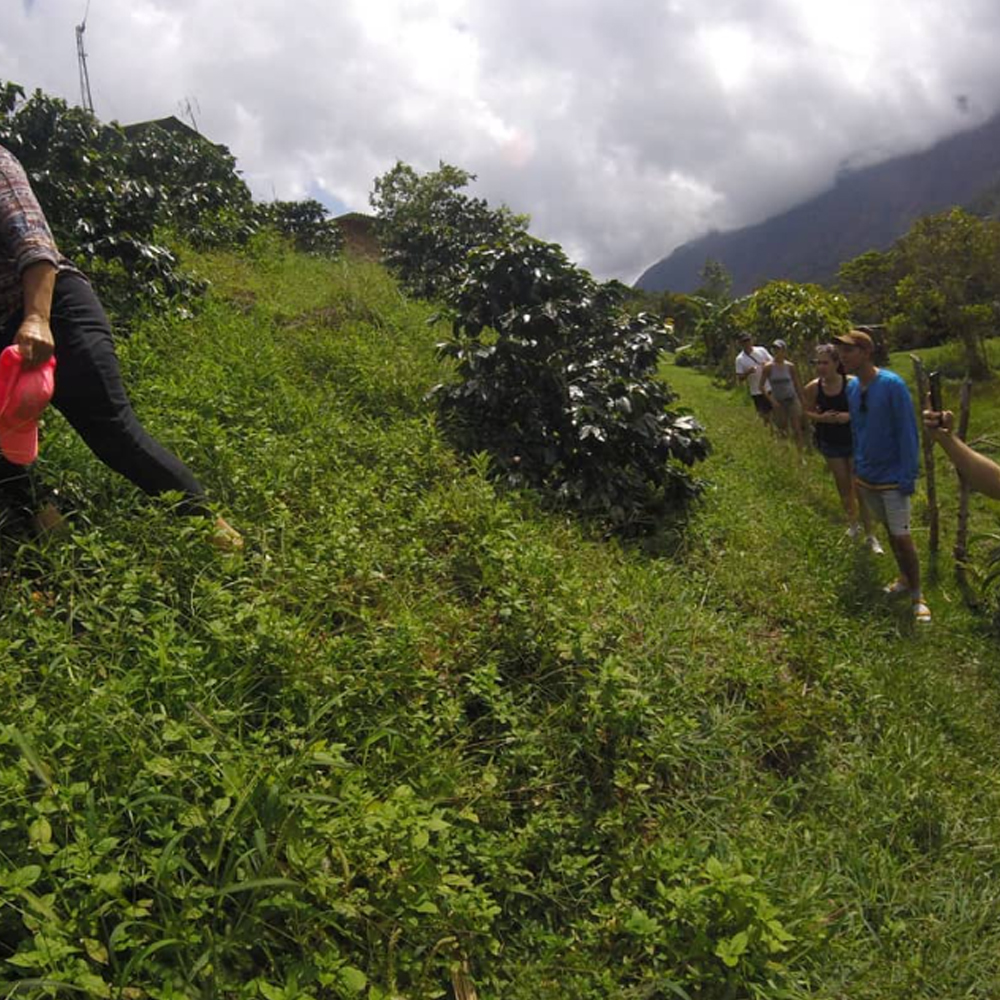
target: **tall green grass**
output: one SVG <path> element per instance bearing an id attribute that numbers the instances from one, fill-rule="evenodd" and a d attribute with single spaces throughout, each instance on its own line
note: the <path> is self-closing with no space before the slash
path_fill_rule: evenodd
<path id="1" fill-rule="evenodd" d="M 932 590 L 936 623 L 922 633 L 878 591 L 889 569 L 845 543 L 832 484 L 817 461 L 804 468 L 763 432 L 744 400 L 678 368 L 669 376 L 709 428 L 716 450 L 703 472 L 713 485 L 687 525 L 671 525 L 654 543 L 628 548 L 491 483 L 487 456 L 463 464 L 443 443 L 424 393 L 450 372 L 435 359 L 433 309 L 407 301 L 376 265 L 314 262 L 262 241 L 247 255 L 190 257 L 215 288 L 203 309 L 188 321 L 151 316 L 121 351 L 137 408 L 148 426 L 192 465 L 249 542 L 244 557 L 219 557 L 207 542 L 205 526 L 173 517 L 169 502 L 148 502 L 94 461 L 57 417 L 49 418 L 42 461 L 75 516 L 71 538 L 31 543 L 4 538 L 0 598 L 0 981 L 16 996 L 450 998 L 455 970 L 467 966 L 481 998 L 837 997 L 990 996 L 1000 993 L 995 889 L 998 854 L 997 654 L 944 580 Z"/>

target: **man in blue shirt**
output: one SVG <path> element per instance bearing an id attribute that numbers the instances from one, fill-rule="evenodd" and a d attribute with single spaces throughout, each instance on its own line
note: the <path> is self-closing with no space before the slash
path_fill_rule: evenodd
<path id="1" fill-rule="evenodd" d="M 929 623 L 932 616 L 921 592 L 919 559 L 910 531 L 910 503 L 919 469 L 919 440 L 913 404 L 906 383 L 897 374 L 877 368 L 872 361 L 874 345 L 869 335 L 861 330 L 854 330 L 835 339 L 846 373 L 857 376 L 848 382 L 847 393 L 854 452 L 854 469 L 860 496 L 872 512 L 888 529 L 891 546 L 900 572 L 899 578 L 885 589 L 888 594 L 910 593 L 916 622 Z"/>

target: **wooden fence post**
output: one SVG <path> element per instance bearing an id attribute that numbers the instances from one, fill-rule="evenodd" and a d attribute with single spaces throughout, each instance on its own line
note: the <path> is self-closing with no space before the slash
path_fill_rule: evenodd
<path id="1" fill-rule="evenodd" d="M 936 556 L 939 550 L 939 510 L 936 487 L 936 475 L 934 449 L 934 443 L 923 423 L 922 417 L 918 416 L 918 422 L 920 429 L 925 471 L 928 512 L 929 534 L 929 551 L 932 556 Z M 922 361 L 918 356 L 911 354 L 917 388 L 918 414 L 922 412 L 928 389 L 928 382 Z"/>
<path id="2" fill-rule="evenodd" d="M 966 569 L 970 490 L 964 480 L 959 474 L 958 478 L 960 487 L 959 494 L 958 519 L 954 549 L 955 568 L 956 580 L 967 604 L 977 604 L 976 600 L 971 590 Z M 965 378 L 961 389 L 959 418 L 955 432 L 962 441 L 966 441 L 970 419 L 972 384 L 971 378 Z"/>

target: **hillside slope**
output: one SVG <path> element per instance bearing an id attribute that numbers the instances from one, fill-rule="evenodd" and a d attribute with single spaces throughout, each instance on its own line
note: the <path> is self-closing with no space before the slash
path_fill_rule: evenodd
<path id="1" fill-rule="evenodd" d="M 243 558 L 219 558 L 199 525 L 177 520 L 99 467 L 57 417 L 49 419 L 43 460 L 76 513 L 72 537 L 32 545 L 1 538 L 0 700 L 0 983 L 41 998 L 65 983 L 98 998 L 427 998 L 477 995 L 484 1000 L 649 998 L 994 996 L 1000 993 L 994 883 L 1000 864 L 999 654 L 944 587 L 933 590 L 939 620 L 924 634 L 878 594 L 885 570 L 843 544 L 832 486 L 817 463 L 801 470 L 767 440 L 746 403 L 689 371 L 670 371 L 711 432 L 717 450 L 704 470 L 713 485 L 690 522 L 645 547 L 627 548 L 489 482 L 486 457 L 460 462 L 439 435 L 425 391 L 449 372 L 435 358 L 431 307 L 408 302 L 379 267 L 365 262 L 322 264 L 258 240 L 249 256 L 188 256 L 213 282 L 213 295 L 192 321 L 152 316 L 121 349 L 138 410 L 152 430 L 190 462 L 249 539 Z"/>
<path id="2" fill-rule="evenodd" d="M 734 292 L 743 295 L 771 279 L 824 283 L 834 278 L 840 264 L 870 249 L 884 249 L 906 232 L 917 218 L 951 207 L 984 204 L 988 211 L 995 199 L 989 196 L 1000 178 L 1000 115 L 977 128 L 954 135 L 929 149 L 841 176 L 833 188 L 806 202 L 758 224 L 733 231 L 710 233 L 681 246 L 642 273 L 635 286 L 648 291 L 693 291 L 700 283 L 699 274 L 707 259 L 719 260 L 732 275 Z"/>

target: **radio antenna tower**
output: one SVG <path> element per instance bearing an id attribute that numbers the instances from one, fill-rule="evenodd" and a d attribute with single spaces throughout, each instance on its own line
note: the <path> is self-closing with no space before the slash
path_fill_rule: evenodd
<path id="1" fill-rule="evenodd" d="M 82 107 L 93 115 L 94 109 L 86 60 L 86 53 L 84 47 L 84 33 L 86 29 L 86 22 L 89 11 L 90 0 L 88 0 L 83 22 L 75 27 L 78 59 Z"/>
<path id="2" fill-rule="evenodd" d="M 182 113 L 187 115 L 195 131 L 199 132 L 198 125 L 192 105 L 192 98 L 186 96 L 182 102 L 177 102 Z M 197 108 L 199 115 L 201 112 L 200 106 L 195 96 L 193 106 Z"/>

